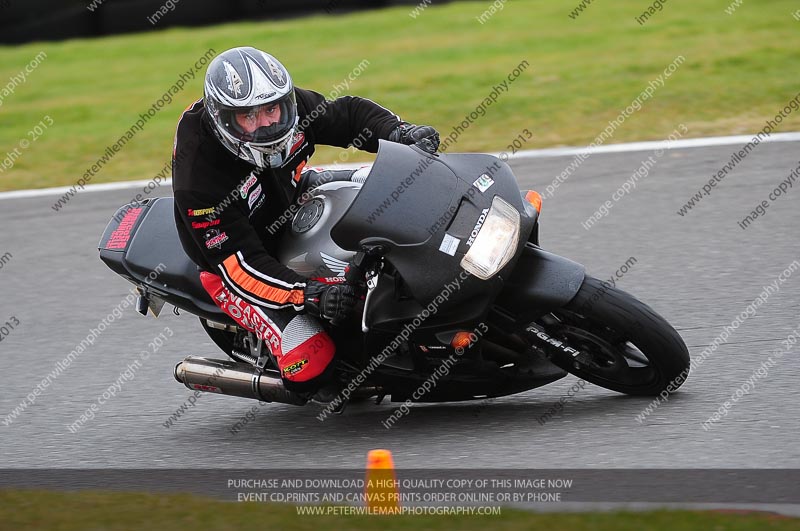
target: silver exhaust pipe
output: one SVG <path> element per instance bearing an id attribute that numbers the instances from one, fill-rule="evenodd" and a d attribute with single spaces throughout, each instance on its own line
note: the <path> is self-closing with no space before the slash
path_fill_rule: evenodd
<path id="1" fill-rule="evenodd" d="M 217 360 L 193 356 L 189 356 L 176 365 L 174 372 L 175 379 L 191 390 L 215 393 L 254 399 L 266 402 L 275 402 L 296 405 L 304 405 L 307 401 L 295 393 L 286 390 L 281 379 L 261 373 L 254 367 L 244 363 L 227 360 Z"/>

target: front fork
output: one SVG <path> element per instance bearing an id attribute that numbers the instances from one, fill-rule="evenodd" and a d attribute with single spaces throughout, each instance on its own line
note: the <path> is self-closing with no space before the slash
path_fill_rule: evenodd
<path id="1" fill-rule="evenodd" d="M 564 342 L 548 334 L 541 325 L 537 323 L 533 323 L 525 328 L 525 336 L 535 348 L 542 350 L 547 356 L 550 359 L 556 358 L 561 359 L 571 359 L 576 369 L 580 369 L 581 365 L 589 365 L 592 361 L 590 354 L 576 349 Z"/>

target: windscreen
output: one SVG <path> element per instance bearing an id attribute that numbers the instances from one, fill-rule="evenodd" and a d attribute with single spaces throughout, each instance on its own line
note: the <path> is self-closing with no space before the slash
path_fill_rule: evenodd
<path id="1" fill-rule="evenodd" d="M 381 140 L 378 156 L 366 182 L 350 207 L 330 233 L 338 245 L 348 250 L 358 250 L 360 242 L 366 239 L 382 239 L 397 245 L 417 245 L 425 242 L 436 232 L 442 217 L 458 199 L 457 194 L 458 180 L 452 171 L 436 157 L 411 147 Z"/>

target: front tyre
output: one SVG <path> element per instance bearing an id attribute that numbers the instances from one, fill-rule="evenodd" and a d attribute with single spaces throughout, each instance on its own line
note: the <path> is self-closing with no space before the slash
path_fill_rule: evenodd
<path id="1" fill-rule="evenodd" d="M 672 383 L 672 391 L 681 385 L 688 374 L 689 356 L 686 345 L 675 329 L 663 318 L 645 304 L 623 291 L 610 286 L 605 286 L 597 279 L 587 275 L 576 296 L 565 306 L 531 324 L 528 331 L 539 330 L 580 352 L 580 355 L 572 355 L 561 349 L 547 349 L 551 361 L 562 369 L 599 386 L 626 394 L 650 396 L 659 394 Z"/>

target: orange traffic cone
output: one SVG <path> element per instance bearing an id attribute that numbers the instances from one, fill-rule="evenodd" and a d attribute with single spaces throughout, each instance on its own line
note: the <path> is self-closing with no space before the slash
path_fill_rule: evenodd
<path id="1" fill-rule="evenodd" d="M 367 466 L 365 482 L 365 493 L 366 505 L 370 510 L 370 514 L 400 514 L 399 482 L 397 481 L 391 451 L 382 449 L 376 449 L 369 452 L 367 458 Z"/>

